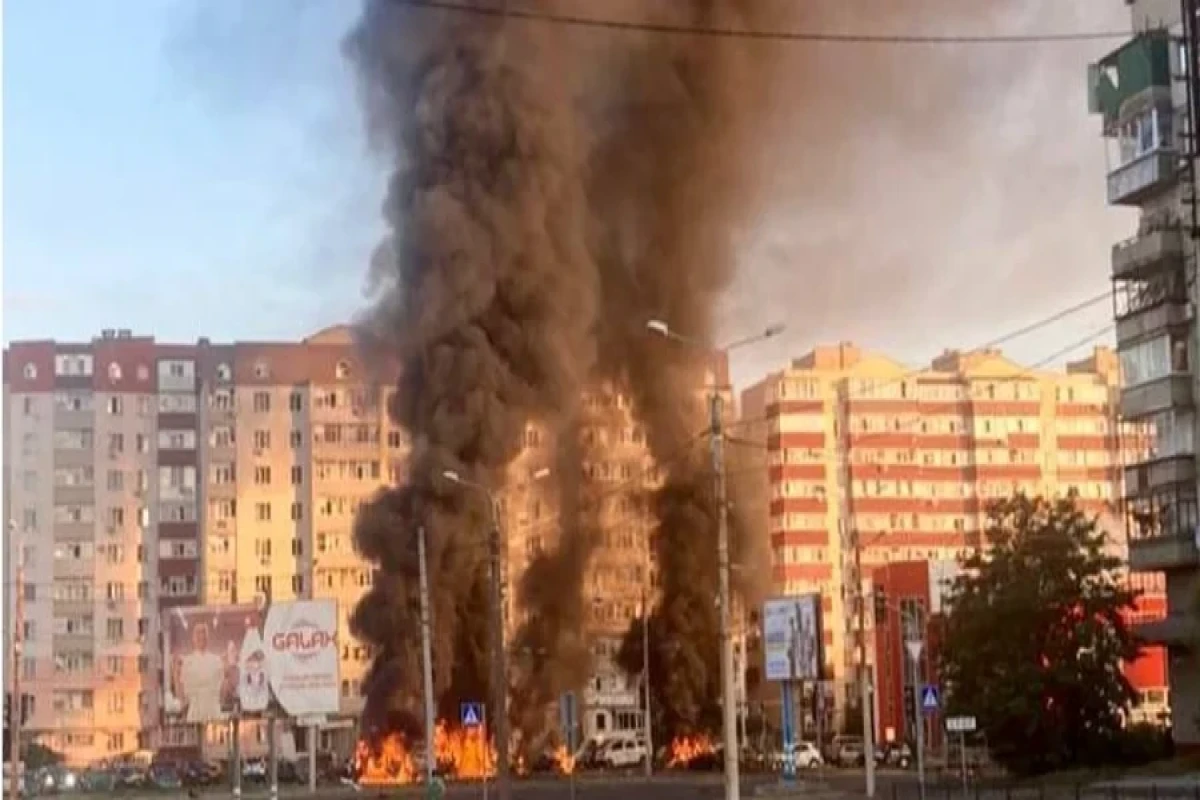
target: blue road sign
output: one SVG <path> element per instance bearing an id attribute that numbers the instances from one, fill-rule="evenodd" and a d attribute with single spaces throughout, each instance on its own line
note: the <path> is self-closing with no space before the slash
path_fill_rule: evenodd
<path id="1" fill-rule="evenodd" d="M 922 690 L 921 701 L 922 708 L 927 712 L 937 711 L 939 707 L 939 694 L 937 686 L 933 685 L 925 685 Z"/>
<path id="2" fill-rule="evenodd" d="M 577 707 L 576 696 L 574 692 L 568 691 L 562 694 L 560 698 L 560 725 L 565 739 L 564 743 L 569 753 L 574 753 L 577 747 L 576 737 L 577 729 Z"/>
<path id="3" fill-rule="evenodd" d="M 481 725 L 484 717 L 484 704 L 475 702 L 463 702 L 460 707 L 460 716 L 461 722 L 464 727 L 477 727 Z"/>

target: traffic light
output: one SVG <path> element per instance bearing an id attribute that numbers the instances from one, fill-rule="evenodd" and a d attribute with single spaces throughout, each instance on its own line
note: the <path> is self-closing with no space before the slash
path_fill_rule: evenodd
<path id="1" fill-rule="evenodd" d="M 874 594 L 873 598 L 874 602 L 874 618 L 877 625 L 885 624 L 887 617 L 887 598 L 885 592 L 881 589 L 877 589 Z"/>

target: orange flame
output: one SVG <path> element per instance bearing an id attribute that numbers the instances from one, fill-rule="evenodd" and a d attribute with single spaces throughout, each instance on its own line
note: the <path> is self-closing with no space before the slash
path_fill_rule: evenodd
<path id="1" fill-rule="evenodd" d="M 667 767 L 685 767 L 689 762 L 698 757 L 715 753 L 715 747 L 711 739 L 706 736 L 687 736 L 674 738 L 667 751 Z"/>
<path id="2" fill-rule="evenodd" d="M 409 784 L 420 780 L 422 773 L 416 753 L 399 733 L 391 733 L 374 745 L 362 739 L 357 743 L 354 760 L 359 783 L 368 786 L 383 786 Z M 496 761 L 494 751 L 481 728 L 451 728 L 439 720 L 435 729 L 433 754 L 438 768 L 448 767 L 453 776 L 460 779 L 480 779 L 494 774 Z"/>
<path id="3" fill-rule="evenodd" d="M 565 746 L 559 745 L 554 752 L 553 757 L 557 770 L 564 775 L 569 775 L 574 772 L 575 766 L 575 757 L 569 753 Z"/>
<path id="4" fill-rule="evenodd" d="M 359 783 L 370 786 L 405 784 L 415 782 L 416 772 L 413 756 L 400 734 L 393 733 L 386 736 L 374 746 L 362 739 L 356 744 L 354 760 Z"/>

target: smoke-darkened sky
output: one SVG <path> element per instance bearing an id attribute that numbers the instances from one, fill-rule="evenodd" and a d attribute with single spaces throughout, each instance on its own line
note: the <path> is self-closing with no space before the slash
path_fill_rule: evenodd
<path id="1" fill-rule="evenodd" d="M 366 258 L 377 235 L 385 172 L 370 161 L 339 43 L 357 11 L 356 3 L 239 2 L 96 3 L 81 11 L 66 0 L 6 4 L 5 338 L 84 338 L 117 324 L 170 339 L 296 338 L 358 310 Z M 1131 229 L 1130 217 L 1104 207 L 1104 147 L 1085 105 L 1085 65 L 1117 45 L 1116 41 L 1028 46 L 899 47 L 781 44 L 796 86 L 775 126 L 767 209 L 744 237 L 739 275 L 722 308 L 722 331 L 733 338 L 771 318 L 789 322 L 789 335 L 736 363 L 742 382 L 823 340 L 853 338 L 918 363 L 944 346 L 976 344 L 1106 288 L 1109 245 Z M 1126 28 L 1128 15 L 1121 0 L 886 0 L 789 0 L 812 6 L 812 27 L 846 31 L 986 34 Z M 1102 324 L 1110 309 L 1104 304 L 1017 344 L 1013 355 L 1033 361 Z M 67 30 L 58 21 L 71 5 L 73 15 L 95 16 Z M 84 287 L 78 299 L 57 290 L 62 284 Z M 56 55 L 65 47 L 77 57 L 69 65 Z"/>

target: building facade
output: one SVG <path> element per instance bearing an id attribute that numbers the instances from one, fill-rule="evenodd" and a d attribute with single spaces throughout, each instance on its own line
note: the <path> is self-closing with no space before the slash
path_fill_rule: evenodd
<path id="1" fill-rule="evenodd" d="M 1197 225 L 1195 158 L 1200 88 L 1197 55 L 1197 3 L 1193 0 L 1134 0 L 1130 2 L 1132 38 L 1089 69 L 1089 108 L 1100 117 L 1108 152 L 1107 199 L 1110 204 L 1137 210 L 1138 221 L 1135 235 L 1113 246 L 1110 269 L 1113 285 L 1117 343 L 1125 384 L 1118 407 L 1123 418 L 1144 426 L 1154 439 L 1152 448 L 1126 455 L 1123 505 L 1129 539 L 1129 559 L 1132 570 L 1165 577 L 1166 614 L 1139 625 L 1139 634 L 1167 647 L 1171 706 L 1180 711 L 1172 720 L 1176 744 L 1187 747 L 1200 746 L 1200 731 L 1194 711 L 1200 699 L 1200 664 L 1197 653 L 1200 630 L 1196 624 L 1200 570 L 1195 456 L 1196 416 L 1195 336 Z"/>
<path id="2" fill-rule="evenodd" d="M 348 328 L 334 327 L 298 342 L 169 344 L 112 330 L 88 343 L 15 342 L 5 352 L 5 471 L 6 553 L 25 555 L 23 596 L 25 739 L 38 739 L 80 765 L 145 749 L 223 758 L 229 750 L 230 726 L 162 725 L 159 621 L 163 611 L 177 605 L 221 605 L 311 598 L 336 599 L 343 633 L 355 605 L 374 579 L 372 567 L 358 556 L 351 540 L 356 509 L 380 488 L 405 478 L 408 438 L 387 416 L 395 377 L 370 374 L 358 358 Z M 655 595 L 648 494 L 661 480 L 628 397 L 614 386 L 595 386 L 584 395 L 580 450 L 585 482 L 600 498 L 599 542 L 586 575 L 587 634 L 594 647 L 593 675 L 585 691 L 584 729 L 589 736 L 642 728 L 640 682 L 626 677 L 613 661 L 625 629 Z M 538 467 L 554 467 L 555 442 L 535 421 L 499 499 L 504 516 L 508 630 L 515 631 L 523 615 L 515 588 L 536 553 L 556 545 L 559 518 L 550 481 L 532 478 Z M 321 731 L 320 748 L 351 752 L 371 652 L 347 635 L 340 656 L 342 710 Z M 266 752 L 265 726 L 248 720 L 241 725 L 242 752 L 249 756 Z M 721 392 L 732 420 L 728 372 L 723 359 L 707 374 L 708 389 Z M 8 631 L 15 622 L 15 570 L 9 557 L 5 584 Z M 298 744 L 285 729 L 281 746 L 286 753 Z"/>
<path id="3" fill-rule="evenodd" d="M 946 352 L 925 369 L 913 371 L 885 357 L 845 344 L 820 347 L 743 392 L 743 412 L 748 431 L 763 442 L 770 460 L 766 478 L 770 501 L 767 524 L 773 563 L 772 588 L 781 595 L 821 592 L 825 615 L 826 673 L 839 709 L 858 705 L 860 663 L 873 675 L 877 670 L 870 609 L 863 607 L 862 635 L 858 626 L 860 598 L 868 597 L 871 571 L 894 562 L 954 561 L 981 543 L 988 501 L 1020 491 L 1032 496 L 1076 494 L 1085 509 L 1101 515 L 1109 527 L 1120 530 L 1115 512 L 1121 496 L 1121 429 L 1116 420 L 1119 369 L 1115 354 L 1103 347 L 1061 372 L 1025 369 L 996 351 Z M 1150 614 L 1162 592 L 1161 575 L 1131 575 L 1133 586 L 1147 593 L 1143 611 Z"/>

